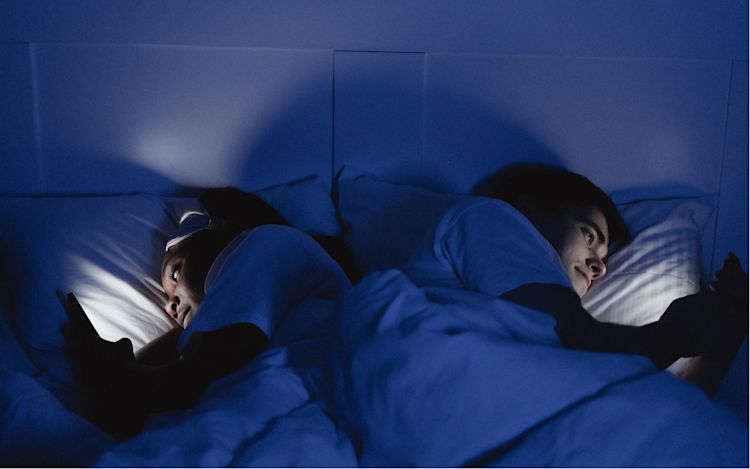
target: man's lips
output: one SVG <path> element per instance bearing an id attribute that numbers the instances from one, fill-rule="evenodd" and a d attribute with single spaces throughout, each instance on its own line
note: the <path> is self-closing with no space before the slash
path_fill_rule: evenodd
<path id="1" fill-rule="evenodd" d="M 575 267 L 576 272 L 584 278 L 586 282 L 586 289 L 588 290 L 591 285 L 592 282 L 589 276 L 582 270 L 578 267 Z"/>

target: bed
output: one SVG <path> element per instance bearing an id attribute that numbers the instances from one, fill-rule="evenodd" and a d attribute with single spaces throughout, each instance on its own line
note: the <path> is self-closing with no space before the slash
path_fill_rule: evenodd
<path id="1" fill-rule="evenodd" d="M 400 270 L 422 238 L 450 207 L 473 198 L 384 181 L 365 172 L 347 167 L 338 177 L 337 206 L 319 177 L 313 176 L 268 188 L 257 193 L 286 216 L 296 233 L 339 235 L 346 226 L 346 238 L 365 279 L 353 286 L 342 281 L 336 294 L 294 294 L 295 285 L 311 282 L 310 270 L 301 269 L 308 245 L 298 247 L 294 237 L 276 249 L 260 248 L 257 287 L 258 302 L 289 311 L 268 351 L 245 368 L 212 384 L 194 408 L 151 415 L 142 434 L 117 442 L 87 420 L 86 392 L 77 385 L 64 353 L 64 293 L 75 292 L 97 331 L 107 340 L 129 337 L 137 349 L 173 326 L 161 308 L 158 259 L 181 213 L 197 207 L 196 198 L 146 195 L 93 197 L 3 198 L 0 205 L 6 223 L 1 245 L 19 247 L 4 254 L 3 270 L 15 269 L 3 286 L 2 460 L 9 465 L 199 466 L 450 466 L 471 465 L 585 466 L 744 465 L 747 461 L 747 425 L 738 415 L 667 372 L 657 372 L 645 358 L 569 351 L 558 345 L 551 316 L 509 306 L 489 294 L 417 286 Z M 585 306 L 600 319 L 633 324 L 655 321 L 672 299 L 694 292 L 700 287 L 700 244 L 712 211 L 710 197 L 641 201 L 620 206 L 635 236 L 632 244 L 612 257 L 609 275 L 585 297 Z M 309 269 L 323 272 L 334 267 L 316 257 Z"/>
<path id="2" fill-rule="evenodd" d="M 611 194 L 635 238 L 608 261 L 608 275 L 583 298 L 583 305 L 598 319 L 633 325 L 655 322 L 671 301 L 704 288 L 728 251 L 735 250 L 747 270 L 747 51 L 728 45 L 735 29 L 713 26 L 737 21 L 733 3 L 672 2 L 670 7 L 615 5 L 508 2 L 393 2 L 365 7 L 338 1 L 338 17 L 294 1 L 259 6 L 251 2 L 137 4 L 84 2 L 70 10 L 45 1 L 15 2 L 1 29 L 0 125 L 10 136 L 0 166 L 0 466 L 205 467 L 325 467 L 496 466 L 629 467 L 748 466 L 747 338 L 714 398 L 674 376 L 686 361 L 657 372 L 644 357 L 575 351 L 560 347 L 550 315 L 508 304 L 483 290 L 468 291 L 415 283 L 406 268 L 447 213 L 461 204 L 479 200 L 496 171 L 518 162 L 542 163 L 583 173 Z M 159 269 L 166 242 L 204 187 L 234 186 L 257 194 L 290 221 L 289 229 L 257 232 L 276 241 L 258 245 L 254 308 L 278 308 L 284 318 L 267 351 L 242 369 L 212 383 L 192 409 L 151 414 L 139 435 L 119 441 L 93 425 L 89 392 L 77 382 L 65 351 L 65 294 L 74 292 L 101 338 L 114 341 L 126 336 L 137 350 L 175 325 L 164 311 Z M 305 235 L 343 236 L 363 277 L 354 285 L 345 280 Z M 643 26 L 625 32 L 622 17 Z"/>

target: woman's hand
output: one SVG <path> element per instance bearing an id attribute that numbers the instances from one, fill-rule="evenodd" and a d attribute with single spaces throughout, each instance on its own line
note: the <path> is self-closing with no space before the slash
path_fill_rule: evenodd
<path id="1" fill-rule="evenodd" d="M 87 415 L 95 424 L 108 433 L 118 439 L 134 435 L 141 429 L 146 414 L 137 397 L 143 386 L 137 371 L 131 340 L 124 338 L 116 342 L 110 342 L 99 337 L 75 296 L 71 292 L 67 298 L 67 311 L 70 319 L 67 330 L 66 350 L 76 380 L 90 391 Z"/>
<path id="2" fill-rule="evenodd" d="M 78 378 L 85 385 L 114 385 L 110 381 L 118 381 L 122 371 L 130 366 L 135 360 L 132 344 L 129 339 L 124 338 L 116 342 L 111 342 L 100 338 L 74 295 L 70 293 L 67 297 L 67 309 L 70 320 L 67 332 L 66 350 L 73 359 Z"/>

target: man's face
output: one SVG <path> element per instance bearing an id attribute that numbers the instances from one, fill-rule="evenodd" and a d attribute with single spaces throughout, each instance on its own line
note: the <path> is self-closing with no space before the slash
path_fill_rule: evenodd
<path id="1" fill-rule="evenodd" d="M 165 255 L 161 275 L 162 285 L 167 295 L 165 310 L 181 327 L 186 328 L 194 317 L 205 295 L 204 284 L 212 259 L 203 259 L 205 250 L 201 248 L 200 237 L 196 234 L 174 246 L 170 247 Z"/>
<path id="2" fill-rule="evenodd" d="M 605 275 L 606 267 L 603 260 L 608 252 L 609 235 L 606 219 L 601 211 L 597 207 L 581 208 L 568 203 L 559 211 L 551 214 L 535 212 L 531 218 L 536 227 L 549 242 L 557 252 L 576 292 L 582 297 L 589 289 L 593 281 Z"/>

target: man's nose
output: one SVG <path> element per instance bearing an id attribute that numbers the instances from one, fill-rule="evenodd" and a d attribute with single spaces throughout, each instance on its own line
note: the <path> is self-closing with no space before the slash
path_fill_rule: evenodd
<path id="1" fill-rule="evenodd" d="M 592 280 L 603 277 L 606 273 L 606 266 L 602 259 L 597 256 L 588 259 L 587 262 L 589 268 L 592 273 Z"/>

